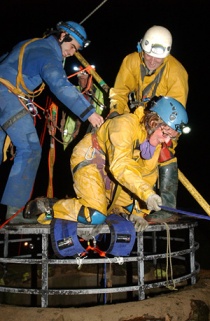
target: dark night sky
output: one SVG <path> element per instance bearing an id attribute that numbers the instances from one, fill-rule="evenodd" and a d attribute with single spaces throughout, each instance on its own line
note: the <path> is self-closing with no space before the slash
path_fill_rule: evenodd
<path id="1" fill-rule="evenodd" d="M 86 20 L 83 24 L 91 41 L 91 45 L 81 53 L 90 64 L 95 64 L 98 73 L 110 87 L 114 84 L 114 80 L 120 65 L 125 55 L 136 50 L 136 45 L 147 29 L 153 25 L 158 24 L 165 26 L 170 30 L 173 36 L 172 54 L 184 65 L 189 74 L 189 84 L 190 88 L 187 108 L 192 132 L 187 136 L 181 137 L 177 150 L 180 169 L 206 200 L 210 203 L 209 181 L 210 177 L 209 162 L 210 164 L 208 132 L 209 119 L 208 93 L 207 88 L 210 71 L 209 63 L 208 34 L 210 30 L 209 25 L 208 0 L 193 0 L 189 1 L 177 0 L 107 0 L 101 7 Z M 33 37 L 41 37 L 44 31 L 48 28 L 54 27 L 58 21 L 72 20 L 81 22 L 101 4 L 103 0 L 64 0 L 53 3 L 49 0 L 3 0 L 1 4 L 0 16 L 1 32 L 1 39 L 0 54 L 6 52 L 18 41 Z M 194 210 L 204 212 L 192 198 L 185 204 L 187 198 L 181 196 L 180 206 Z M 68 58 L 68 67 L 70 71 L 75 58 Z M 190 194 L 180 187 L 180 193 L 187 196 Z"/>

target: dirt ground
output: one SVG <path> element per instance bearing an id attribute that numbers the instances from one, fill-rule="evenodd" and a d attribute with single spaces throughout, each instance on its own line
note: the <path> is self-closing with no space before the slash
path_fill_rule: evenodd
<path id="1" fill-rule="evenodd" d="M 14 321 L 18 320 L 23 321 L 35 321 L 39 320 L 44 321 L 125 321 L 151 321 L 155 320 L 160 321 L 209 321 L 210 319 L 209 313 L 210 301 L 210 270 L 200 270 L 197 281 L 195 285 L 187 285 L 177 290 L 166 293 L 159 294 L 141 301 L 119 303 L 99 305 L 90 307 L 41 308 L 21 307 L 19 306 L 0 304 L 0 321 Z"/>

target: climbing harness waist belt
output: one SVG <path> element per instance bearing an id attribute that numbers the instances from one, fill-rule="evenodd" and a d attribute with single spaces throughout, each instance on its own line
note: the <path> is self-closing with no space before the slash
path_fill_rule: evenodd
<path id="1" fill-rule="evenodd" d="M 90 164 L 91 163 L 93 163 L 89 160 L 85 160 L 76 165 L 72 171 L 73 174 L 75 174 L 77 170 L 81 168 Z"/>
<path id="2" fill-rule="evenodd" d="M 102 175 L 103 177 L 104 175 L 104 173 L 102 173 L 102 169 L 105 163 L 105 160 L 103 156 L 105 155 L 101 148 L 100 147 L 97 140 L 96 134 L 94 133 L 95 134 L 91 134 L 92 141 L 92 145 L 93 151 L 90 159 L 85 159 L 85 160 L 76 165 L 72 171 L 73 174 L 75 174 L 77 170 L 81 168 L 90 164 L 96 164 L 98 168 Z"/>
<path id="3" fill-rule="evenodd" d="M 23 117 L 27 114 L 29 113 L 29 111 L 25 109 L 22 109 L 22 110 L 18 112 L 18 113 L 13 116 L 3 124 L 0 128 L 0 130 L 3 129 L 5 131 L 18 120 Z"/>

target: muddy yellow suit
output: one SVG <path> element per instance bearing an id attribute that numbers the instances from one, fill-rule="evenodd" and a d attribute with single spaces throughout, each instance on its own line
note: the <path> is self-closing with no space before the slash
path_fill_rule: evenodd
<path id="1" fill-rule="evenodd" d="M 143 106 L 155 96 L 168 96 L 173 98 L 180 102 L 185 108 L 187 100 L 189 88 L 188 87 L 188 76 L 187 72 L 181 63 L 171 55 L 169 55 L 164 59 L 162 64 L 152 73 L 145 66 L 142 52 L 135 52 L 126 56 L 123 61 L 120 68 L 115 81 L 114 87 L 110 89 L 110 117 L 118 114 L 129 113 L 131 108 L 139 105 Z M 170 141 L 168 144 L 164 143 L 161 150 L 159 160 L 159 193 L 161 197 L 163 205 L 169 207 L 176 208 L 176 204 L 178 185 L 178 167 L 177 160 L 175 156 L 175 149 L 177 145 L 177 141 Z M 132 96 L 134 97 L 134 102 L 128 99 Z M 164 214 L 160 212 L 159 215 Z"/>
<path id="2" fill-rule="evenodd" d="M 110 111 L 119 113 L 117 114 L 129 113 L 130 111 L 128 104 L 130 93 L 134 93 L 136 101 L 138 101 L 140 106 L 144 106 L 153 96 L 168 96 L 178 100 L 185 108 L 189 91 L 188 82 L 188 76 L 187 72 L 181 63 L 171 55 L 168 55 L 164 60 L 162 65 L 158 67 L 152 75 L 148 75 L 147 76 L 142 52 L 135 52 L 126 56 L 123 61 L 120 68 L 115 81 L 114 87 L 110 89 Z M 178 142 L 174 142 L 169 148 L 171 155 L 171 159 L 167 160 L 167 164 L 178 161 L 173 156 L 175 153 L 175 148 Z"/>
<path id="3" fill-rule="evenodd" d="M 184 107 L 186 104 L 188 93 L 188 75 L 185 69 L 180 62 L 171 55 L 164 58 L 163 64 L 157 68 L 152 75 L 147 75 L 144 62 L 143 61 L 142 53 L 135 52 L 126 56 L 123 61 L 120 68 L 115 81 L 114 87 L 110 89 L 110 95 L 111 103 L 110 105 L 111 111 L 115 111 L 121 114 L 131 111 L 128 106 L 128 98 L 130 93 L 133 92 L 136 98 L 142 105 L 156 95 L 157 96 L 169 96 L 179 101 Z"/>
<path id="4" fill-rule="evenodd" d="M 115 205 L 121 209 L 133 203 L 134 197 L 140 204 L 140 200 L 145 202 L 150 195 L 154 194 L 153 187 L 157 178 L 157 168 L 160 149 L 160 145 L 157 146 L 153 156 L 150 160 L 145 160 L 140 157 L 140 151 L 135 150 L 136 145 L 144 142 L 147 136 L 145 128 L 140 122 L 144 114 L 143 108 L 139 107 L 134 114 L 125 114 L 106 121 L 96 133 L 96 141 L 93 140 L 93 134 L 89 133 L 75 146 L 70 160 L 73 176 L 74 188 L 78 198 L 73 199 L 61 200 L 54 205 L 55 217 L 63 217 L 59 213 L 66 214 L 66 219 L 76 220 L 75 214 L 78 213 L 82 205 L 87 209 L 90 208 L 98 211 L 107 216 L 107 208 L 113 198 L 113 190 L 117 183 L 122 186 Z M 145 212 L 148 214 L 145 203 L 144 204 Z M 143 216 L 142 212 L 138 215 Z"/>

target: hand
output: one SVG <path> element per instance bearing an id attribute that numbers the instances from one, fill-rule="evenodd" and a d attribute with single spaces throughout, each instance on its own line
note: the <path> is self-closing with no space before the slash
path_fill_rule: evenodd
<path id="1" fill-rule="evenodd" d="M 100 127 L 104 122 L 104 121 L 103 117 L 98 114 L 95 112 L 88 118 L 88 119 L 90 123 L 91 123 L 93 127 Z"/>
<path id="2" fill-rule="evenodd" d="M 97 225 L 96 225 L 92 228 L 87 229 L 89 230 L 84 230 L 77 227 L 77 235 L 83 239 L 87 241 L 91 239 L 94 239 L 100 232 L 103 227 L 103 224 L 99 224 Z"/>
<path id="3" fill-rule="evenodd" d="M 146 202 L 147 206 L 148 209 L 151 210 L 157 211 L 162 210 L 160 209 L 162 208 L 158 207 L 162 205 L 162 200 L 160 196 L 156 194 L 153 194 L 149 196 Z"/>
<path id="4" fill-rule="evenodd" d="M 134 225 L 136 232 L 141 232 L 145 230 L 148 226 L 148 222 L 143 218 L 139 216 L 132 214 L 130 215 L 129 216 L 129 220 L 134 223 Z"/>

